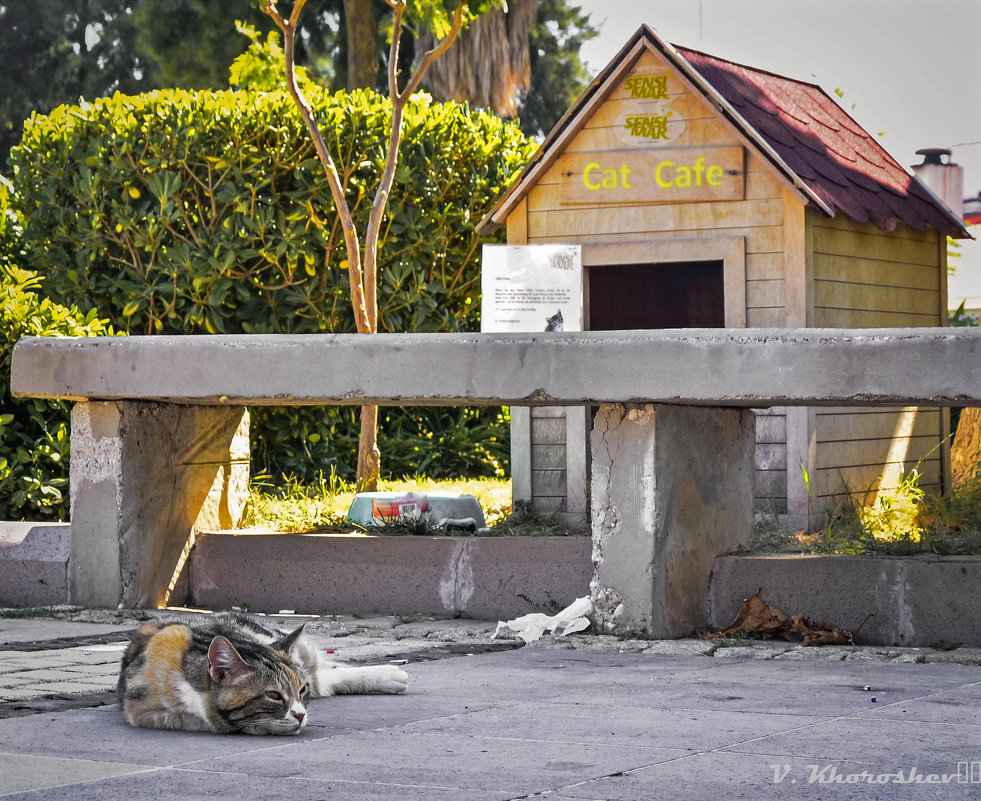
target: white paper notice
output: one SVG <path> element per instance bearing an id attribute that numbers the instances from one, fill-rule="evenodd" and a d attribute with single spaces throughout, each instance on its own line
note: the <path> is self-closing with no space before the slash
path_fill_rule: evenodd
<path id="1" fill-rule="evenodd" d="M 581 247 L 577 245 L 484 245 L 482 251 L 482 286 L 481 331 L 491 333 L 505 333 L 551 331 L 582 331 L 582 274 Z"/>

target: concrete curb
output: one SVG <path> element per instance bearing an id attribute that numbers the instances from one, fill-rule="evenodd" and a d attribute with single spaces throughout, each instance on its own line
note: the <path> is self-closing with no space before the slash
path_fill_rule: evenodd
<path id="1" fill-rule="evenodd" d="M 62 523 L 0 522 L 0 606 L 26 607 L 64 604 L 68 596 L 68 563 L 70 551 L 70 524 Z"/>
<path id="2" fill-rule="evenodd" d="M 246 604 L 251 610 L 276 612 L 282 609 L 337 614 L 418 614 L 479 619 L 508 619 L 532 612 L 554 612 L 588 592 L 592 570 L 592 543 L 589 537 L 397 537 L 293 535 L 234 532 L 201 535 L 188 563 L 188 597 L 171 601 L 216 610 Z M 731 621 L 745 597 L 762 587 L 764 599 L 790 615 L 800 613 L 853 631 L 872 613 L 856 638 L 857 643 L 880 646 L 981 645 L 981 557 L 909 557 L 766 555 L 733 555 L 716 559 L 708 587 L 708 627 L 723 627 Z M 54 606 L 68 602 L 67 571 L 70 543 L 69 524 L 0 523 L 0 605 L 16 608 Z"/>
<path id="3" fill-rule="evenodd" d="M 401 537 L 354 535 L 291 535 L 239 531 L 200 535 L 189 562 L 189 605 L 213 609 L 246 605 L 250 610 L 275 612 L 284 609 L 315 613 L 424 614 L 482 619 L 506 619 L 532 612 L 557 612 L 577 598 L 588 594 L 593 571 L 590 537 Z"/>
<path id="4" fill-rule="evenodd" d="M 801 613 L 814 620 L 823 620 L 844 629 L 854 630 L 861 626 L 856 642 L 896 646 L 927 646 L 939 643 L 981 645 L 981 556 L 943 557 L 924 555 L 900 557 L 817 555 L 737 555 L 717 558 L 708 590 L 709 626 L 719 628 L 730 624 L 745 597 L 762 588 L 762 598 L 789 615 Z"/>

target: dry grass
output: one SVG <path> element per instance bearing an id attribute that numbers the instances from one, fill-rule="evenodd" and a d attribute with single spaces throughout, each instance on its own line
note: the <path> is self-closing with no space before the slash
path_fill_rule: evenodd
<path id="1" fill-rule="evenodd" d="M 922 553 L 946 555 L 981 555 L 981 478 L 966 484 L 950 498 L 924 493 L 918 486 L 918 475 L 915 470 L 905 476 L 897 492 L 876 498 L 874 503 L 857 504 L 852 501 L 843 501 L 829 513 L 824 527 L 816 531 L 794 531 L 781 527 L 772 517 L 759 521 L 754 530 L 753 550 L 761 552 L 907 555 Z"/>

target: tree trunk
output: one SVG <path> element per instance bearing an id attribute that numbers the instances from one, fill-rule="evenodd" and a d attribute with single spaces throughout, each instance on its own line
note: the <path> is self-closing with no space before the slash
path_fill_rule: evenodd
<path id="1" fill-rule="evenodd" d="M 358 460 L 356 477 L 359 491 L 377 491 L 380 474 L 380 451 L 377 444 L 377 434 L 378 406 L 361 406 L 361 425 L 359 441 Z"/>
<path id="2" fill-rule="evenodd" d="M 379 234 L 397 166 L 404 106 L 433 62 L 445 53 L 462 28 L 465 0 L 458 0 L 449 32 L 424 54 L 402 90 L 398 86 L 398 58 L 402 19 L 407 0 L 386 0 L 393 10 L 393 26 L 388 69 L 389 92 L 392 105 L 392 125 L 385 164 L 366 227 L 364 261 L 362 266 L 360 246 L 352 215 L 347 203 L 336 167 L 324 141 L 312 109 L 296 83 L 294 58 L 295 46 L 294 39 L 300 14 L 307 0 L 295 0 L 288 20 L 280 15 L 273 0 L 265 0 L 262 7 L 283 33 L 286 81 L 290 93 L 308 129 L 326 175 L 345 238 L 352 306 L 358 332 L 368 334 L 377 333 L 377 258 Z M 380 453 L 377 443 L 378 407 L 362 405 L 358 460 L 356 479 L 360 490 L 376 491 L 380 474 Z M 369 0 L 344 0 L 345 11 L 351 11 L 348 23 L 350 39 L 352 23 L 365 18 L 364 7 L 370 5 Z M 364 33 L 355 37 L 354 46 L 364 45 L 368 35 Z M 374 51 L 374 23 L 370 22 L 371 42 Z"/>
<path id="3" fill-rule="evenodd" d="M 351 91 L 358 88 L 375 88 L 377 80 L 379 66 L 376 45 L 376 25 L 371 0 L 343 0 L 344 12 L 347 34 L 347 73 L 346 90 Z"/>
<path id="4" fill-rule="evenodd" d="M 961 412 L 954 440 L 951 447 L 951 463 L 953 488 L 955 492 L 962 488 L 968 481 L 981 477 L 981 407 L 965 407 Z"/>

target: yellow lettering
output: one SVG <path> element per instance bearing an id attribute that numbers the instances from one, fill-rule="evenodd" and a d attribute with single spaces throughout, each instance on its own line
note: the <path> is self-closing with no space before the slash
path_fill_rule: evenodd
<path id="1" fill-rule="evenodd" d="M 673 168 L 673 162 L 669 160 L 659 162 L 655 170 L 655 180 L 658 186 L 662 188 L 670 188 L 674 185 L 673 180 L 669 179 L 665 180 L 662 176 L 662 170 Z"/>
<path id="2" fill-rule="evenodd" d="M 613 169 L 606 169 L 604 172 L 604 176 L 602 184 L 604 189 L 616 189 L 618 185 L 617 180 L 617 171 Z"/>
<path id="3" fill-rule="evenodd" d="M 594 169 L 599 169 L 601 165 L 597 162 L 590 162 L 585 166 L 583 173 L 583 183 L 587 190 L 594 191 L 601 188 L 601 184 L 597 182 L 593 184 L 590 180 L 590 172 Z"/>
<path id="4" fill-rule="evenodd" d="M 691 168 L 683 165 L 677 168 L 676 175 L 675 185 L 680 188 L 687 188 L 691 186 Z"/>
<path id="5" fill-rule="evenodd" d="M 696 160 L 693 170 L 695 177 L 695 186 L 702 186 L 702 175 L 705 168 L 704 164 L 705 160 L 704 157 L 700 156 Z"/>
<path id="6" fill-rule="evenodd" d="M 620 175 L 622 187 L 625 189 L 632 189 L 632 185 L 628 182 L 628 177 L 633 171 L 628 167 L 626 163 L 622 163 L 620 170 Z"/>
<path id="7" fill-rule="evenodd" d="M 710 186 L 720 186 L 722 183 L 723 168 L 719 165 L 711 165 L 707 171 L 707 181 Z"/>

